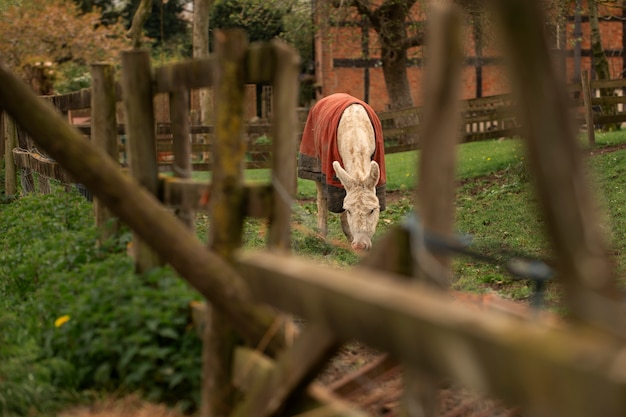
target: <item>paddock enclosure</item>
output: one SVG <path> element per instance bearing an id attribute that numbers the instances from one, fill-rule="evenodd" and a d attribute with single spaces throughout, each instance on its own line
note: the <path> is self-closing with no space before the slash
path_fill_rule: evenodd
<path id="1" fill-rule="evenodd" d="M 462 117 L 465 104 L 456 100 L 462 57 L 460 51 L 461 15 L 453 6 L 434 6 L 429 35 L 431 52 L 425 76 L 425 105 L 419 118 L 420 169 L 414 206 L 420 217 L 391 229 L 353 269 L 335 269 L 290 254 L 290 215 L 295 191 L 297 142 L 301 132 L 297 112 L 298 56 L 280 41 L 248 45 L 244 34 L 233 30 L 215 33 L 215 53 L 206 59 L 152 68 L 147 50 L 123 52 L 121 81 L 116 84 L 111 66 L 95 65 L 89 100 L 91 110 L 90 141 L 66 120 L 62 102 L 55 108 L 31 92 L 16 77 L 0 66 L 0 106 L 8 116 L 3 116 L 5 133 L 14 123 L 34 141 L 27 162 L 17 162 L 18 170 L 50 165 L 50 177 L 58 172 L 92 191 L 98 210 L 108 210 L 134 230 L 136 266 L 141 271 L 166 262 L 206 298 L 209 309 L 205 331 L 203 415 L 259 416 L 296 415 L 323 406 L 324 415 L 365 416 L 314 382 L 316 375 L 342 343 L 353 338 L 385 352 L 404 367 L 404 409 L 407 416 L 437 415 L 432 399 L 443 377 L 500 399 L 530 416 L 626 416 L 626 372 L 624 307 L 576 140 L 577 132 L 567 91 L 552 72 L 537 1 L 487 2 L 502 23 L 502 36 L 508 45 L 515 88 L 515 119 L 529 152 L 539 202 L 545 218 L 569 321 L 556 325 L 536 319 L 525 320 L 490 311 L 477 311 L 451 301 L 448 289 L 449 261 L 447 253 L 434 253 L 424 241 L 423 230 L 453 240 L 455 146 L 463 140 Z M 245 84 L 266 83 L 272 84 L 271 179 L 266 185 L 246 185 L 242 177 L 246 161 Z M 215 123 L 210 147 L 212 178 L 209 184 L 190 180 L 192 158 L 188 106 L 190 90 L 212 86 L 215 96 Z M 167 94 L 170 99 L 173 177 L 159 178 L 157 134 L 159 130 L 154 117 L 154 94 Z M 269 230 L 266 251 L 239 251 L 244 217 L 268 218 Z M 211 221 L 209 248 L 197 240 L 188 220 L 206 194 Z M 120 96 L 124 110 L 128 173 L 120 169 L 116 102 Z M 223 395 L 231 384 L 246 392 L 242 401 Z M 5 157 L 21 159 L 20 150 L 7 140 Z M 306 319 L 303 329 L 297 330 L 290 313 Z M 233 331 L 245 341 L 234 343 Z M 40 157 L 31 156 L 35 147 Z"/>

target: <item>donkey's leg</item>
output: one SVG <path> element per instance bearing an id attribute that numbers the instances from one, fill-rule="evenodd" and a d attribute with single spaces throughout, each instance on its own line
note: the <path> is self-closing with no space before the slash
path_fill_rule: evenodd
<path id="1" fill-rule="evenodd" d="M 353 238 L 352 234 L 351 233 L 347 218 L 347 211 L 343 211 L 340 216 L 342 230 L 349 242 L 352 242 Z"/>
<path id="2" fill-rule="evenodd" d="M 327 200 L 323 192 L 322 184 L 316 181 L 317 195 L 317 207 L 318 225 L 318 229 L 323 237 L 327 237 L 327 229 L 328 211 Z"/>

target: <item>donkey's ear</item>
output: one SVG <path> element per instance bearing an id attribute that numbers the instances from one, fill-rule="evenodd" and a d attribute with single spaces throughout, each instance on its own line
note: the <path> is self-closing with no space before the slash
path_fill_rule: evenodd
<path id="1" fill-rule="evenodd" d="M 338 161 L 334 161 L 333 163 L 333 167 L 337 177 L 346 189 L 351 188 L 354 183 L 354 179 L 343 169 Z"/>
<path id="2" fill-rule="evenodd" d="M 370 187 L 375 187 L 378 183 L 380 176 L 380 168 L 377 162 L 375 161 L 371 161 L 371 168 L 370 173 L 367 179 L 367 186 Z"/>

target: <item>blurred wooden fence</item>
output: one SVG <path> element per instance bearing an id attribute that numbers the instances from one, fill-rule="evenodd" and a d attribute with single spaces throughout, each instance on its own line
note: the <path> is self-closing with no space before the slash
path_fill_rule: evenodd
<path id="1" fill-rule="evenodd" d="M 562 92 L 550 70 L 542 22 L 536 21 L 535 3 L 523 0 L 489 3 L 501 19 L 523 95 L 522 117 L 530 122 L 526 144 L 531 148 L 540 201 L 554 250 L 565 307 L 572 314 L 569 325 L 556 327 L 540 321 L 514 319 L 496 312 L 473 311 L 451 302 L 449 294 L 426 284 L 439 273 L 445 276 L 445 255 L 436 254 L 444 267 L 426 272 L 434 256 L 425 257 L 419 228 L 409 224 L 392 229 L 354 269 L 340 270 L 286 254 L 290 241 L 290 213 L 296 177 L 295 160 L 298 133 L 295 110 L 298 64 L 291 50 L 277 44 L 248 47 L 240 35 L 216 34 L 216 57 L 152 69 L 147 51 L 131 51 L 122 55 L 124 100 L 132 181 L 128 181 L 102 151 L 98 151 L 0 66 L 0 105 L 45 149 L 135 231 L 138 240 L 177 270 L 213 306 L 212 331 L 205 334 L 207 395 L 205 403 L 215 407 L 203 415 L 261 416 L 294 415 L 325 403 L 332 415 L 363 416 L 314 384 L 315 376 L 344 340 L 356 338 L 383 350 L 406 367 L 406 415 L 435 416 L 428 406 L 411 407 L 435 393 L 441 376 L 504 400 L 528 416 L 626 416 L 626 363 L 624 359 L 625 317 L 602 238 L 602 232 L 569 121 L 567 102 L 558 98 Z M 159 195 L 170 185 L 157 183 L 156 147 L 153 94 L 166 92 L 174 102 L 185 102 L 187 90 L 215 85 L 217 109 L 212 163 L 210 251 L 146 192 Z M 454 145 L 461 140 L 458 129 L 446 122 L 457 111 L 448 86 L 461 72 L 433 71 L 426 82 L 433 88 L 428 98 L 446 105 L 425 110 L 422 123 L 428 128 L 421 158 L 433 162 L 420 177 L 418 204 L 428 231 L 448 232 L 454 187 Z M 272 182 L 255 188 L 243 184 L 241 168 L 245 156 L 242 84 L 259 80 L 274 83 L 274 111 L 282 117 L 273 119 Z M 185 106 L 172 106 L 172 127 L 175 174 L 170 190 L 197 187 L 190 179 L 189 128 Z M 435 27 L 446 48 L 433 48 L 428 65 L 450 69 L 458 59 L 449 52 L 462 50 L 453 35 L 460 33 L 460 18 L 446 8 L 444 14 L 453 16 Z M 245 216 L 253 214 L 268 218 L 270 251 L 238 252 Z M 91 121 L 95 143 L 116 142 L 118 128 L 113 116 Z M 96 106 L 114 110 L 114 84 L 106 69 L 98 80 Z M 307 318 L 305 327 L 289 348 L 286 335 L 290 319 L 261 303 Z M 223 326 L 227 323 L 248 341 L 248 349 L 238 349 L 234 363 L 229 362 L 236 338 Z M 224 375 L 248 393 L 242 401 L 234 404 Z M 249 347 L 267 346 L 270 363 Z M 420 279 L 424 286 L 406 280 L 406 274 Z M 502 112 L 489 120 L 506 120 Z M 533 89 L 535 81 L 549 91 Z M 417 390 L 419 380 L 430 382 Z"/>

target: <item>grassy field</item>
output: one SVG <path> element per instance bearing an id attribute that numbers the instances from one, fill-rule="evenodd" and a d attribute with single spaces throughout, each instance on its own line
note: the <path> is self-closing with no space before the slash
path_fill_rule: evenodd
<path id="1" fill-rule="evenodd" d="M 124 248 L 130 237 L 128 231 L 98 247 L 94 244 L 99 232 L 94 228 L 91 205 L 76 192 L 66 193 L 60 186 L 49 196 L 31 195 L 0 205 L 0 416 L 33 416 L 54 415 L 59 408 L 81 401 L 90 401 L 106 392 L 122 393 L 139 391 L 152 400 L 175 404 L 186 410 L 194 410 L 199 398 L 200 342 L 188 320 L 188 305 L 200 297 L 167 267 L 137 278 Z M 457 195 L 456 226 L 459 235 L 471 236 L 473 250 L 503 261 L 514 255 L 550 259 L 550 252 L 533 192 L 530 170 L 526 167 L 523 144 L 517 139 L 466 144 L 459 147 L 459 187 Z M 626 149 L 603 153 L 598 151 L 587 159 L 594 189 L 603 212 L 602 222 L 609 238 L 620 278 L 624 276 L 626 241 Z M 324 241 L 315 232 L 314 183 L 300 180 L 294 207 L 293 253 L 344 269 L 359 261 L 341 233 L 337 215 L 331 217 L 329 240 Z M 485 263 L 469 258 L 455 258 L 453 287 L 462 291 L 493 292 L 520 301 L 528 300 L 533 290 L 530 283 L 512 279 L 499 264 Z M 418 152 L 387 155 L 388 189 L 388 208 L 382 214 L 374 241 L 412 212 L 418 159 Z M 251 220 L 246 223 L 244 241 L 247 249 L 264 246 L 266 226 L 261 220 Z M 626 143 L 626 132 L 598 135 L 598 150 Z M 197 217 L 198 236 L 205 241 L 208 227 L 207 215 L 199 213 Z M 547 292 L 547 306 L 558 306 L 558 287 L 552 284 Z M 266 169 L 246 172 L 250 180 L 267 181 L 269 173 Z"/>
<path id="2" fill-rule="evenodd" d="M 520 162 L 523 158 L 523 147 L 519 140 L 503 140 L 501 141 L 488 141 L 466 144 L 459 147 L 459 166 L 458 172 L 461 179 L 474 177 L 505 169 Z M 386 155 L 387 189 L 391 191 L 407 190 L 413 187 L 417 179 L 416 173 L 418 166 L 418 151 L 413 151 Z M 313 181 L 298 179 L 297 186 L 298 193 L 297 197 L 301 199 L 314 197 L 316 192 Z M 245 177 L 247 181 L 267 182 L 270 177 L 270 171 L 266 169 L 246 170 Z M 210 172 L 194 172 L 194 178 L 204 180 L 210 179 Z"/>

